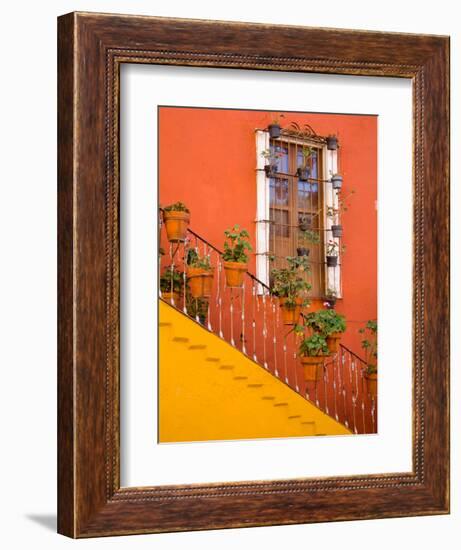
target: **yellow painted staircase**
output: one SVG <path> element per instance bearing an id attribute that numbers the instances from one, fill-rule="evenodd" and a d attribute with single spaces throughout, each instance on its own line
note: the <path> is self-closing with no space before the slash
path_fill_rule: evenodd
<path id="1" fill-rule="evenodd" d="M 270 373 L 229 344 L 162 300 L 160 300 L 159 309 L 159 439 L 159 443 L 176 442 L 291 437 L 322 435 L 343 435 L 351 433 L 347 428 L 330 417 Z"/>

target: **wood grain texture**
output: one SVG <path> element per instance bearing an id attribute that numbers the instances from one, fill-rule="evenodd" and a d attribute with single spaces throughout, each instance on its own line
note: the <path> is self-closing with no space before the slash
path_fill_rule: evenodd
<path id="1" fill-rule="evenodd" d="M 58 165 L 59 271 L 59 398 L 58 425 L 59 490 L 58 531 L 72 537 L 203 529 L 447 513 L 449 508 L 449 79 L 449 41 L 447 37 L 111 15 L 76 13 L 59 18 L 59 161 Z M 406 77 L 414 81 L 414 342 L 413 467 L 411 472 L 364 476 L 120 489 L 119 476 L 119 142 L 119 67 L 126 62 L 267 70 Z"/>

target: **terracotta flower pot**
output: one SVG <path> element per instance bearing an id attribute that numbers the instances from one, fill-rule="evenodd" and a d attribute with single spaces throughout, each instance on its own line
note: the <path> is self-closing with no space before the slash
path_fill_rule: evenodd
<path id="1" fill-rule="evenodd" d="M 342 333 L 338 332 L 329 335 L 326 339 L 327 345 L 330 352 L 334 353 L 338 352 Z"/>
<path id="2" fill-rule="evenodd" d="M 190 293 L 193 298 L 200 298 L 209 297 L 212 292 L 212 286 L 213 282 L 214 270 L 206 270 L 202 268 L 198 267 L 189 267 L 187 271 L 188 281 Z"/>
<path id="3" fill-rule="evenodd" d="M 162 292 L 162 298 L 167 302 L 177 307 L 179 304 L 180 296 L 178 292 Z"/>
<path id="4" fill-rule="evenodd" d="M 170 242 L 184 242 L 186 238 L 187 234 L 187 228 L 190 222 L 190 213 L 182 211 L 163 211 L 163 217 L 167 234 L 167 237 Z"/>
<path id="5" fill-rule="evenodd" d="M 243 285 L 245 273 L 247 272 L 248 268 L 248 263 L 232 262 L 225 261 L 223 264 L 226 280 L 226 286 L 233 288 L 241 288 Z"/>
<path id="6" fill-rule="evenodd" d="M 204 272 L 202 276 L 203 278 L 203 297 L 210 297 L 212 293 L 213 282 L 214 274 L 214 268 L 211 268 L 211 269 Z"/>
<path id="7" fill-rule="evenodd" d="M 373 398 L 371 399 L 376 399 L 377 395 L 377 373 L 365 373 L 365 377 L 367 385 L 367 390 L 368 394 Z"/>
<path id="8" fill-rule="evenodd" d="M 290 305 L 286 303 L 289 298 L 279 298 L 282 315 L 283 325 L 295 325 L 298 321 L 301 313 L 302 305 L 303 300 L 300 298 L 296 298 L 296 305 Z"/>
<path id="9" fill-rule="evenodd" d="M 301 356 L 301 362 L 304 372 L 304 378 L 306 382 L 314 382 L 320 380 L 322 376 L 323 372 L 323 365 L 325 358 L 322 356 Z"/>

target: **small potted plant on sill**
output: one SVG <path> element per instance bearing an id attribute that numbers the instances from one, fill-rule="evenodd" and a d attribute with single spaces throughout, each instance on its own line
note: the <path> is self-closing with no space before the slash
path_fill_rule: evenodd
<path id="1" fill-rule="evenodd" d="M 245 229 L 240 229 L 239 225 L 234 225 L 234 227 L 223 232 L 226 238 L 224 243 L 223 264 L 226 280 L 227 287 L 236 288 L 242 288 L 245 274 L 248 269 L 248 253 L 252 251 L 252 247 L 249 241 L 249 232 Z"/>
<path id="2" fill-rule="evenodd" d="M 331 288 L 328 288 L 326 293 L 325 296 L 325 302 L 330 309 L 334 309 L 337 299 L 337 291 Z"/>
<path id="3" fill-rule="evenodd" d="M 326 141 L 327 149 L 330 150 L 337 150 L 338 146 L 338 139 L 336 135 L 332 134 L 331 133 L 328 137 L 327 135 Z"/>
<path id="4" fill-rule="evenodd" d="M 166 266 L 160 278 L 159 283 L 162 298 L 167 301 L 176 306 L 178 306 L 184 280 L 183 273 L 177 270 L 175 266 Z"/>
<path id="5" fill-rule="evenodd" d="M 184 242 L 186 239 L 188 226 L 190 222 L 190 212 L 183 202 L 177 202 L 165 207 L 163 210 L 163 218 L 165 225 L 168 240 L 171 242 Z"/>
<path id="6" fill-rule="evenodd" d="M 367 366 L 364 372 L 364 376 L 367 384 L 367 390 L 372 399 L 376 399 L 377 395 L 377 360 L 378 356 L 377 343 L 377 334 L 378 328 L 376 320 L 369 320 L 363 328 L 359 329 L 360 334 L 364 335 L 364 338 L 361 342 L 362 349 L 364 349 Z"/>
<path id="7" fill-rule="evenodd" d="M 334 174 L 331 178 L 332 188 L 335 190 L 340 190 L 342 187 L 343 181 L 343 177 L 339 174 Z"/>
<path id="8" fill-rule="evenodd" d="M 315 333 L 307 337 L 303 338 L 300 343 L 298 352 L 299 352 L 300 359 L 304 372 L 304 378 L 306 382 L 314 382 L 320 379 L 322 374 L 322 369 L 325 358 L 328 354 L 328 349 L 326 340 L 322 335 Z"/>
<path id="9" fill-rule="evenodd" d="M 271 277 L 272 283 L 271 290 L 271 294 L 279 298 L 279 301 L 284 325 L 296 325 L 301 314 L 302 308 L 309 306 L 308 293 L 312 286 L 305 280 L 305 274 L 310 268 L 307 257 L 303 256 L 301 257 L 286 257 L 288 267 L 271 270 Z"/>
<path id="10" fill-rule="evenodd" d="M 303 146 L 301 153 L 302 153 L 303 161 L 301 165 L 297 169 L 297 176 L 300 181 L 308 181 L 310 177 L 311 169 L 308 163 L 313 153 L 313 149 L 307 146 Z"/>
<path id="11" fill-rule="evenodd" d="M 301 243 L 304 241 L 312 245 L 316 245 L 320 243 L 320 236 L 319 232 L 313 230 L 309 230 L 301 231 L 300 238 Z M 310 248 L 299 246 L 301 247 L 297 247 L 297 256 L 309 256 L 310 252 Z"/>
<path id="12" fill-rule="evenodd" d="M 327 245 L 326 258 L 327 267 L 336 267 L 338 263 L 338 258 L 340 251 L 343 252 L 346 250 L 344 245 L 340 247 L 339 243 L 335 241 L 330 240 Z"/>
<path id="13" fill-rule="evenodd" d="M 321 334 L 326 340 L 327 346 L 330 353 L 335 353 L 339 350 L 339 345 L 342 333 L 344 333 L 346 329 L 346 321 L 344 316 L 331 309 L 323 309 L 309 314 L 305 316 L 305 325 L 310 328 L 316 333 Z"/>
<path id="14" fill-rule="evenodd" d="M 275 177 L 278 171 L 278 163 L 282 156 L 281 152 L 274 150 L 274 148 L 270 148 L 263 151 L 261 154 L 266 160 L 266 164 L 264 168 L 267 178 Z"/>
<path id="15" fill-rule="evenodd" d="M 283 115 L 279 115 L 281 116 L 276 116 L 272 122 L 268 125 L 268 129 L 269 135 L 271 139 L 276 139 L 280 137 L 281 133 L 281 129 L 280 118 L 283 118 Z"/>
<path id="16" fill-rule="evenodd" d="M 189 289 L 190 293 L 193 298 L 202 298 L 211 296 L 213 283 L 214 269 L 210 264 L 210 259 L 208 255 L 200 256 L 195 249 L 189 249 L 187 255 L 186 261 L 187 267 L 187 276 Z"/>

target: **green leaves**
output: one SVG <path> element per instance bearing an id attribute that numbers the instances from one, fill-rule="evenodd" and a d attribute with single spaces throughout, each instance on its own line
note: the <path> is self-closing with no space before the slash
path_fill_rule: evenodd
<path id="1" fill-rule="evenodd" d="M 327 244 L 327 248 L 326 255 L 332 257 L 339 256 L 340 250 L 343 254 L 344 253 L 346 249 L 345 245 L 340 246 L 338 242 L 331 240 L 329 240 Z"/>
<path id="2" fill-rule="evenodd" d="M 184 279 L 184 275 L 183 272 L 177 270 L 176 266 L 166 266 L 165 269 L 160 278 L 159 285 L 160 283 L 160 289 L 162 293 L 181 292 Z"/>
<path id="3" fill-rule="evenodd" d="M 240 226 L 237 224 L 230 229 L 225 230 L 224 233 L 226 239 L 224 243 L 224 247 L 223 260 L 231 262 L 246 263 L 248 262 L 248 256 L 246 252 L 250 252 L 253 250 L 251 245 L 249 242 L 249 232 L 245 229 L 240 230 Z"/>
<path id="4" fill-rule="evenodd" d="M 301 231 L 300 234 L 301 239 L 306 241 L 314 245 L 319 244 L 320 242 L 320 235 L 318 231 L 311 230 L 307 230 L 305 231 Z"/>
<path id="5" fill-rule="evenodd" d="M 164 211 L 168 211 L 167 212 L 171 211 L 180 212 L 178 211 L 189 213 L 189 210 L 184 203 L 183 203 L 179 201 L 175 203 L 164 207 Z"/>
<path id="6" fill-rule="evenodd" d="M 329 351 L 325 337 L 317 333 L 314 333 L 309 337 L 302 340 L 299 347 L 299 354 L 305 356 L 311 356 L 328 355 Z"/>
<path id="7" fill-rule="evenodd" d="M 261 156 L 263 156 L 269 163 L 269 164 L 273 165 L 277 164 L 278 160 L 283 157 L 283 153 L 279 151 L 274 148 L 270 148 L 265 150 L 261 152 Z"/>
<path id="8" fill-rule="evenodd" d="M 296 303 L 296 298 L 304 298 L 302 305 L 306 306 L 309 302 L 307 298 L 307 294 L 311 289 L 311 285 L 305 280 L 304 273 L 310 270 L 310 266 L 306 257 L 287 257 L 286 260 L 288 264 L 287 268 L 273 269 L 271 272 L 272 285 L 271 290 L 272 295 L 287 299 L 285 303 L 286 307 L 294 307 Z"/>
<path id="9" fill-rule="evenodd" d="M 364 327 L 363 327 L 357 331 L 361 334 L 365 335 L 365 337 L 361 342 L 361 346 L 365 353 L 367 365 L 367 372 L 370 374 L 377 372 L 377 356 L 378 358 L 377 339 L 378 326 L 376 320 L 368 320 Z"/>
<path id="10" fill-rule="evenodd" d="M 318 310 L 320 311 L 310 313 L 304 316 L 304 327 L 297 326 L 293 331 L 297 334 L 303 334 L 306 327 L 311 330 L 311 336 L 303 339 L 300 345 L 299 352 L 303 355 L 329 355 L 328 345 L 326 339 L 334 333 L 343 333 L 346 329 L 346 321 L 345 317 L 334 310 Z"/>
<path id="11" fill-rule="evenodd" d="M 210 270 L 211 268 L 210 259 L 209 255 L 205 255 L 201 256 L 198 253 L 195 249 L 189 249 L 187 253 L 186 264 L 191 267 L 201 268 L 205 270 Z"/>
<path id="12" fill-rule="evenodd" d="M 312 312 L 305 316 L 305 324 L 315 332 L 320 334 L 325 337 L 327 337 L 334 333 L 341 333 L 346 331 L 346 318 L 332 309 L 330 310 L 320 310 L 316 312 Z"/>

